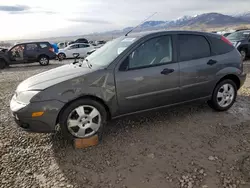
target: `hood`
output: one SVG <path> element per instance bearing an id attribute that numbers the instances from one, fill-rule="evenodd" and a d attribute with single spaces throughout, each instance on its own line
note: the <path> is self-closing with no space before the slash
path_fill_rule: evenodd
<path id="1" fill-rule="evenodd" d="M 79 64 L 67 64 L 69 65 L 64 65 L 60 67 L 49 70 L 33 76 L 21 82 L 17 88 L 16 92 L 20 92 L 30 90 L 43 90 L 58 83 L 77 77 L 83 75 L 87 74 L 94 71 L 93 69 L 87 68 L 89 67 L 82 65 L 80 68 Z"/>

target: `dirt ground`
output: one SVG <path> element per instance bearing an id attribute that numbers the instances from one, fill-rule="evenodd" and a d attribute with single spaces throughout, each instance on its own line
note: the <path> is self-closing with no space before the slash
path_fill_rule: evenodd
<path id="1" fill-rule="evenodd" d="M 60 65 L 60 62 L 52 62 L 50 66 L 44 67 L 35 64 L 27 66 L 15 66 L 0 72 L 0 173 L 0 187 L 5 188 L 51 187 L 102 188 L 177 188 L 185 187 L 190 188 L 250 188 L 250 75 L 244 86 L 239 92 L 236 104 L 227 112 L 216 113 L 204 103 L 190 104 L 131 116 L 115 120 L 106 126 L 103 142 L 95 147 L 81 150 L 77 150 L 62 140 L 60 135 L 27 133 L 18 128 L 12 119 L 9 109 L 9 102 L 16 87 L 20 82 L 30 76 Z M 245 71 L 250 72 L 250 60 L 245 65 Z"/>

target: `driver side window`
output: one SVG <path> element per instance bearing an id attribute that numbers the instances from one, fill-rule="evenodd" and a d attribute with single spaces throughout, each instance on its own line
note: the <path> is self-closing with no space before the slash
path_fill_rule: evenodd
<path id="1" fill-rule="evenodd" d="M 146 67 L 151 66 L 162 64 L 169 63 L 172 61 L 172 45 L 171 36 L 161 36 L 149 40 L 144 43 L 141 45 L 128 56 L 127 61 L 128 65 L 127 69 L 133 69 Z"/>

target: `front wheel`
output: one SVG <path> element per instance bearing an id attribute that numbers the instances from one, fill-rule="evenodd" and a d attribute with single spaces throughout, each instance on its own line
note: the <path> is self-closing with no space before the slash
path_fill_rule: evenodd
<path id="1" fill-rule="evenodd" d="M 236 84 L 232 80 L 228 79 L 220 82 L 215 88 L 213 93 L 212 98 L 209 102 L 210 106 L 214 109 L 218 111 L 225 111 L 229 109 L 234 103 L 237 95 L 237 88 Z"/>
<path id="2" fill-rule="evenodd" d="M 103 128 L 106 123 L 107 117 L 107 113 L 103 105 L 98 102 L 94 100 L 88 99 L 80 99 L 76 101 L 75 101 L 67 106 L 60 115 L 59 118 L 59 123 L 63 134 L 66 138 L 71 140 L 75 138 L 85 138 L 90 137 L 96 134 L 98 135 L 99 139 L 101 139 L 103 131 Z"/>
<path id="3" fill-rule="evenodd" d="M 0 69 L 4 69 L 7 65 L 5 61 L 5 60 L 0 59 Z"/>
<path id="4" fill-rule="evenodd" d="M 66 55 L 63 53 L 59 53 L 58 56 L 58 60 L 61 61 L 66 58 Z"/>
<path id="5" fill-rule="evenodd" d="M 246 56 L 247 56 L 246 50 L 242 49 L 241 51 L 240 49 L 240 53 L 243 61 L 246 60 Z"/>
<path id="6" fill-rule="evenodd" d="M 42 56 L 39 58 L 39 62 L 41 66 L 45 66 L 49 64 L 49 58 L 46 56 Z"/>

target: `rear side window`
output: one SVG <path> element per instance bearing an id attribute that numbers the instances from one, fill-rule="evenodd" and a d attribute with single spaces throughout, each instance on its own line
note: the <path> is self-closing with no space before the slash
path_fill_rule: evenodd
<path id="1" fill-rule="evenodd" d="M 39 43 L 39 45 L 42 49 L 47 48 L 49 48 L 50 47 L 48 43 Z"/>
<path id="2" fill-rule="evenodd" d="M 178 35 L 179 46 L 180 60 L 181 61 L 186 61 L 194 59 L 204 58 L 205 57 L 209 57 L 211 53 L 210 50 L 210 46 L 208 42 L 205 37 L 198 35 L 189 35 L 183 34 L 185 35 Z"/>
<path id="3" fill-rule="evenodd" d="M 213 54 L 216 55 L 224 54 L 229 52 L 233 50 L 234 48 L 234 47 L 228 44 L 222 40 L 215 37 L 209 37 L 209 40 L 211 44 L 211 49 Z"/>
<path id="4" fill-rule="evenodd" d="M 79 48 L 83 48 L 90 47 L 90 45 L 86 44 L 79 44 Z"/>
<path id="5" fill-rule="evenodd" d="M 78 43 L 77 45 L 74 45 L 70 46 L 70 49 L 74 49 L 79 48 L 79 47 Z"/>
<path id="6" fill-rule="evenodd" d="M 37 44 L 27 44 L 26 47 L 27 52 L 28 51 L 32 51 L 37 50 L 38 47 Z"/>

